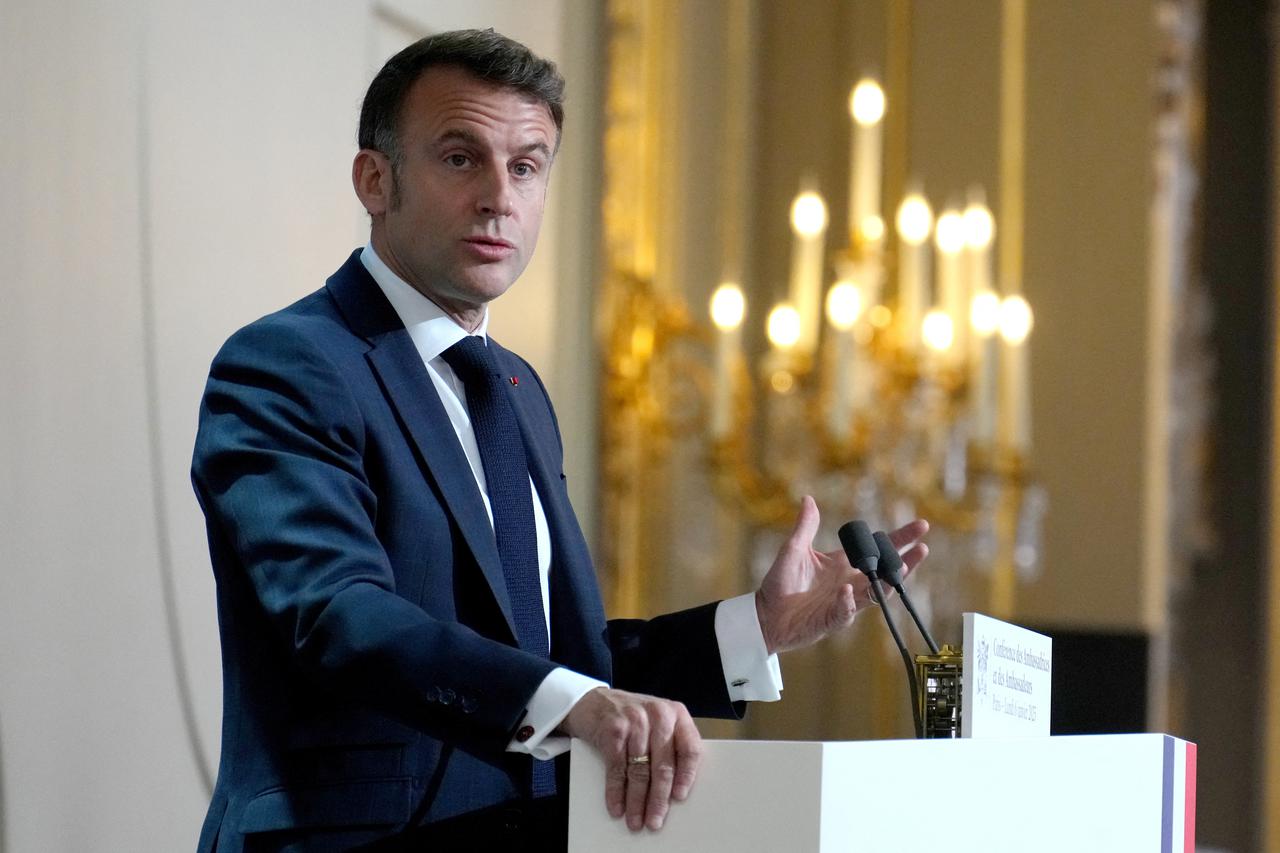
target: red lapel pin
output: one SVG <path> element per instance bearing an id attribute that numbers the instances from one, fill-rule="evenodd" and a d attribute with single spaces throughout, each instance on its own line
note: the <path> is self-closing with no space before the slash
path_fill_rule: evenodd
<path id="1" fill-rule="evenodd" d="M 519 383 L 519 379 L 515 376 L 511 376 L 510 381 L 511 385 L 518 387 Z"/>

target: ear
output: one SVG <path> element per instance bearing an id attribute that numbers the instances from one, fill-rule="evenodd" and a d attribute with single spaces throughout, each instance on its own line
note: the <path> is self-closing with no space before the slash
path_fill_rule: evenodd
<path id="1" fill-rule="evenodd" d="M 381 216 L 390 208 L 393 183 L 390 160 L 383 153 L 372 149 L 360 149 L 353 162 L 352 173 L 353 187 L 362 204 L 371 217 Z"/>

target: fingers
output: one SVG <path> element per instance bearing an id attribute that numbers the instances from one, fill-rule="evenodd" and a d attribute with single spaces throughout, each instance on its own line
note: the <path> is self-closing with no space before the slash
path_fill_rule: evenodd
<path id="1" fill-rule="evenodd" d="M 602 741 L 594 744 L 606 761 L 605 788 L 605 798 L 607 811 L 613 819 L 621 818 L 624 814 L 627 783 L 627 727 L 624 719 L 616 718 L 605 725 L 605 733 Z"/>
<path id="2" fill-rule="evenodd" d="M 650 756 L 648 793 L 644 808 L 644 825 L 655 831 L 661 828 L 666 818 L 676 770 L 676 759 L 673 738 L 676 714 L 673 709 L 664 708 L 665 713 L 658 713 L 651 721 L 649 751 Z"/>
<path id="3" fill-rule="evenodd" d="M 929 552 L 928 546 L 924 543 L 917 543 L 906 550 L 902 555 L 904 566 L 903 574 L 904 578 L 910 574 L 927 556 Z"/>
<path id="4" fill-rule="evenodd" d="M 647 797 L 650 785 L 651 768 L 653 757 L 650 750 L 649 723 L 648 715 L 642 706 L 632 705 L 625 710 L 630 726 L 627 742 L 625 809 L 627 827 L 634 832 L 640 830 L 644 824 Z M 634 763 L 633 760 L 648 756 L 649 763 Z"/>
<path id="5" fill-rule="evenodd" d="M 702 753 L 701 737 L 683 704 L 651 698 L 649 708 L 649 764 L 634 766 L 647 769 L 647 793 L 644 798 L 643 820 L 642 824 L 634 820 L 631 809 L 633 782 L 639 787 L 639 776 L 628 776 L 628 827 L 634 831 L 642 825 L 653 831 L 661 829 L 668 815 L 671 799 L 682 800 L 687 798 L 695 780 Z"/>
<path id="6" fill-rule="evenodd" d="M 689 795 L 697 775 L 702 755 L 702 739 L 692 719 L 683 705 L 680 704 L 674 732 L 674 746 L 676 761 L 672 795 L 677 801 L 684 801 Z"/>
<path id="7" fill-rule="evenodd" d="M 701 738 L 687 710 L 679 703 L 647 696 L 606 689 L 602 691 L 602 701 L 594 701 L 590 709 L 595 718 L 594 723 L 578 731 L 594 745 L 606 762 L 605 799 L 608 812 L 614 818 L 624 817 L 629 830 L 660 829 L 666 821 L 672 799 L 681 800 L 687 798 L 696 776 L 702 750 Z M 582 718 L 574 718 L 575 729 Z"/>
<path id="8" fill-rule="evenodd" d="M 819 527 L 820 517 L 816 503 L 812 497 L 807 495 L 802 498 L 800 510 L 794 527 L 787 544 L 791 546 L 805 550 L 811 548 Z"/>
<path id="9" fill-rule="evenodd" d="M 846 584 L 839 592 L 837 599 L 838 616 L 840 624 L 846 627 L 853 622 L 857 608 L 854 588 L 852 584 Z"/>
<path id="10" fill-rule="evenodd" d="M 926 534 L 929 529 L 929 523 L 923 519 L 917 519 L 887 534 L 894 547 L 901 552 L 903 548 L 916 542 Z"/>
<path id="11" fill-rule="evenodd" d="M 845 583 L 835 590 L 830 600 L 826 619 L 828 632 L 835 631 L 847 627 L 853 623 L 858 606 L 854 587 L 852 583 Z"/>

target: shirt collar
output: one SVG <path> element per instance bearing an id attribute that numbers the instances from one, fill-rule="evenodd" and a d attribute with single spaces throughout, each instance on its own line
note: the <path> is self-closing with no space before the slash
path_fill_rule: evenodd
<path id="1" fill-rule="evenodd" d="M 404 325 L 424 361 L 431 361 L 469 334 L 431 300 L 406 282 L 387 266 L 369 242 L 361 253 L 360 260 L 389 301 Z M 487 310 L 474 334 L 487 342 L 488 314 Z"/>

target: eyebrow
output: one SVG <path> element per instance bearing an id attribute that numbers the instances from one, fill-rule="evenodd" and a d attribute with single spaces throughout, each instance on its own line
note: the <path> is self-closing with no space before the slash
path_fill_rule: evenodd
<path id="1" fill-rule="evenodd" d="M 475 134 L 468 130 L 455 128 L 446 131 L 436 139 L 435 144 L 437 148 L 451 142 L 460 142 L 464 144 L 479 148 L 485 147 L 485 143 Z M 540 141 L 528 143 L 515 151 L 516 156 L 539 152 L 549 160 L 553 155 L 550 148 L 546 143 Z"/>

